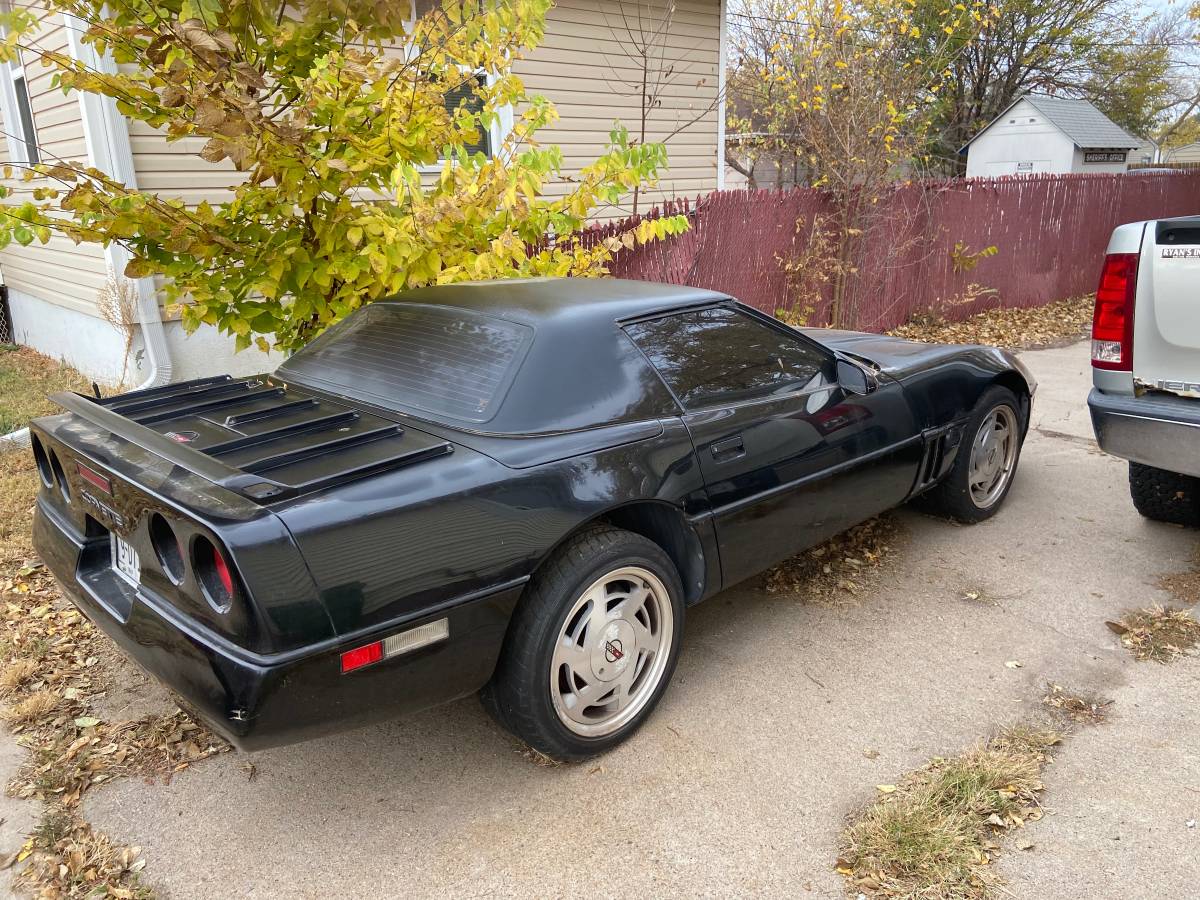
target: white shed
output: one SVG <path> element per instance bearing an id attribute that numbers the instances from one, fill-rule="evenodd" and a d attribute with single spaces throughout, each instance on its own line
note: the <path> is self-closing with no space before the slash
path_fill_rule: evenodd
<path id="1" fill-rule="evenodd" d="M 962 148 L 967 154 L 967 178 L 1043 173 L 1100 173 L 1125 171 L 1128 160 L 1129 152 L 1144 144 L 1107 117 L 1088 101 L 1029 94 L 1018 99 Z"/>

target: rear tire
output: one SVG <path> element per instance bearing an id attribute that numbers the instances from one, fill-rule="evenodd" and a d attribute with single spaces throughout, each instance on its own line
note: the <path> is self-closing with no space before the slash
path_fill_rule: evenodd
<path id="1" fill-rule="evenodd" d="M 949 473 L 923 497 L 924 504 L 929 511 L 967 523 L 980 522 L 994 515 L 1003 503 L 1014 480 L 1025 433 L 1022 405 L 1013 391 L 995 384 L 984 392 L 964 428 L 963 437 Z M 1002 446 L 996 446 L 1000 432 L 1006 435 Z"/>
<path id="2" fill-rule="evenodd" d="M 1142 516 L 1154 520 L 1178 525 L 1193 526 L 1200 523 L 1200 479 L 1190 476 L 1131 462 L 1129 466 L 1130 493 L 1135 507 Z"/>
<path id="3" fill-rule="evenodd" d="M 557 760 L 581 760 L 601 753 L 629 738 L 650 715 L 670 681 L 677 660 L 684 621 L 683 587 L 675 567 L 661 548 L 641 535 L 600 525 L 573 537 L 535 574 L 513 616 L 493 678 L 480 694 L 484 705 L 497 722 L 539 752 Z"/>

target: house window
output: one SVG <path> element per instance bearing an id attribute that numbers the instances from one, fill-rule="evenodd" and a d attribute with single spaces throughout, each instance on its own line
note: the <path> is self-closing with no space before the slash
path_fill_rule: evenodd
<path id="1" fill-rule="evenodd" d="M 475 92 L 475 86 L 484 87 L 488 81 L 485 74 L 476 74 L 473 81 L 468 77 L 458 86 L 444 93 L 444 105 L 452 117 L 460 105 L 464 105 L 468 111 L 477 116 L 482 112 L 483 102 Z M 469 153 L 482 152 L 490 157 L 493 153 L 491 130 L 482 126 L 478 129 L 479 138 L 476 142 L 465 144 L 464 148 Z"/>
<path id="2" fill-rule="evenodd" d="M 9 71 L 11 78 L 15 105 L 14 116 L 14 136 L 22 157 L 18 161 L 30 164 L 40 163 L 40 157 L 34 125 L 31 103 L 23 67 L 17 68 L 10 66 Z"/>
<path id="3" fill-rule="evenodd" d="M 460 105 L 464 105 L 468 111 L 477 116 L 483 111 L 483 101 L 476 93 L 476 87 L 486 87 L 490 82 L 489 74 L 481 71 L 474 74 L 474 83 L 464 70 L 462 82 L 444 93 L 444 104 L 447 112 L 453 115 Z M 489 127 L 480 126 L 478 140 L 464 145 L 464 149 L 471 154 L 481 152 L 490 157 L 494 155 L 513 126 L 513 109 L 506 106 L 498 110 L 498 122 Z M 444 0 L 409 0 L 410 21 L 414 23 L 421 17 L 442 9 Z M 440 164 L 421 167 L 422 171 L 430 173 L 440 171 Z"/>

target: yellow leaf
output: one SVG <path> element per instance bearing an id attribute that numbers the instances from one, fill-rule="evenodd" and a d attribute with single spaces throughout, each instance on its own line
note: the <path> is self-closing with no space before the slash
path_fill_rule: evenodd
<path id="1" fill-rule="evenodd" d="M 890 794 L 896 792 L 896 786 L 889 784 L 881 784 L 876 786 L 877 790 L 881 793 L 886 794 Z"/>

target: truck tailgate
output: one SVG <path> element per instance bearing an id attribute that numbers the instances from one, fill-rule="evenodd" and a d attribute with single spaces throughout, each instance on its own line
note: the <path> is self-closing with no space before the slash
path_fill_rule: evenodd
<path id="1" fill-rule="evenodd" d="M 1200 216 L 1150 222 L 1144 233 L 1135 310 L 1133 353 L 1133 375 L 1137 386 L 1200 398 Z"/>

